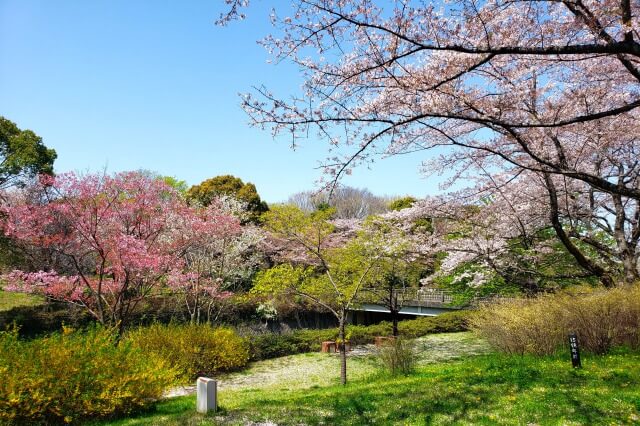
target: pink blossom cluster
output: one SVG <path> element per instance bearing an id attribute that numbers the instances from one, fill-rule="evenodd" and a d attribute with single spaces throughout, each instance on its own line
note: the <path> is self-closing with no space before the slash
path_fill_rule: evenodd
<path id="1" fill-rule="evenodd" d="M 18 197 L 1 209 L 4 215 L 3 230 L 6 235 L 22 243 L 50 250 L 65 258 L 74 269 L 59 275 L 55 272 L 42 272 L 31 274 L 12 273 L 5 277 L 11 288 L 20 288 L 24 291 L 38 291 L 53 298 L 82 303 L 101 321 L 106 321 L 110 315 L 114 321 L 120 321 L 119 312 L 129 312 L 127 306 L 132 305 L 153 292 L 162 282 L 161 277 L 170 272 L 175 275 L 186 274 L 185 252 L 214 239 L 224 238 L 241 233 L 240 221 L 214 204 L 205 209 L 190 206 L 169 186 L 160 179 L 136 172 L 127 172 L 114 175 L 90 175 L 80 176 L 70 173 L 41 179 L 31 191 L 39 192 L 41 202 L 34 202 Z M 210 286 L 212 295 L 218 289 Z"/>
<path id="2" fill-rule="evenodd" d="M 85 299 L 80 282 L 79 277 L 75 276 L 61 276 L 54 272 L 46 272 L 42 271 L 31 273 L 27 273 L 19 270 L 15 270 L 2 276 L 2 280 L 8 283 L 4 288 L 5 291 L 21 292 L 28 293 L 41 294 L 56 300 L 63 300 L 67 299 L 76 302 L 80 302 Z"/>

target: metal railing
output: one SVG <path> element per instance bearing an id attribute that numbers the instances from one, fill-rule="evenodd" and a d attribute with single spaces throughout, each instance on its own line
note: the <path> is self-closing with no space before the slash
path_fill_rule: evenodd
<path id="1" fill-rule="evenodd" d="M 405 289 L 397 289 L 393 291 L 399 305 L 404 306 L 410 306 L 412 302 L 428 304 L 431 303 L 438 305 L 448 305 L 451 307 L 460 308 L 465 307 L 476 308 L 486 304 L 515 301 L 521 299 L 495 295 L 494 296 L 474 297 L 470 300 L 460 305 L 454 305 L 455 293 L 450 291 L 428 288 L 407 288 Z M 369 303 L 380 303 L 381 295 L 378 294 L 374 297 L 367 298 Z"/>
<path id="2" fill-rule="evenodd" d="M 453 300 L 453 293 L 446 291 L 434 289 L 400 289 L 395 291 L 395 294 L 399 301 L 405 302 L 409 301 L 443 303 L 451 303 Z"/>

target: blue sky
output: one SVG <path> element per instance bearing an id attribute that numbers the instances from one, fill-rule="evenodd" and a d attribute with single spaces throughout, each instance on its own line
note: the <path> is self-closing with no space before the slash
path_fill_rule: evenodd
<path id="1" fill-rule="evenodd" d="M 255 2 L 247 20 L 222 28 L 215 26 L 214 21 L 222 10 L 222 0 L 191 1 L 149 0 L 111 0 L 73 1 L 0 0 L 0 114 L 43 137 L 45 144 L 58 152 L 56 171 L 115 171 L 145 169 L 186 180 L 190 185 L 220 174 L 232 174 L 256 184 L 261 197 L 270 202 L 283 201 L 292 193 L 313 188 L 321 173 L 317 168 L 318 162 L 326 157 L 326 143 L 310 139 L 294 152 L 286 139 L 273 140 L 269 132 L 249 127 L 247 117 L 240 107 L 239 94 L 262 84 L 279 93 L 295 93 L 301 83 L 297 70 L 289 64 L 269 65 L 266 51 L 255 42 L 271 30 L 266 2 Z M 358 187 L 366 187 L 376 194 L 425 196 L 438 190 L 434 178 L 426 179 L 420 176 L 418 167 L 425 156 L 418 154 L 377 161 L 371 169 L 358 168 L 343 183 Z"/>

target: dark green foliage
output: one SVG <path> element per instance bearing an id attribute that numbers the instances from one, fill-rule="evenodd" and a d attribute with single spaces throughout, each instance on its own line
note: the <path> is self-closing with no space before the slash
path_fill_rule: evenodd
<path id="1" fill-rule="evenodd" d="M 268 333 L 248 336 L 252 360 L 268 359 L 293 354 L 320 350 L 321 341 L 336 340 L 339 331 L 334 328 L 321 330 L 304 329 L 282 334 Z M 454 332 L 467 330 L 466 320 L 469 312 L 458 311 L 440 315 L 435 317 L 422 317 L 412 320 L 401 321 L 398 326 L 400 335 L 406 338 L 414 338 L 433 333 Z M 392 332 L 392 324 L 388 322 L 384 322 L 369 326 L 355 325 L 348 325 L 346 332 L 347 339 L 353 344 L 366 344 L 373 343 L 376 336 L 389 336 Z"/>
<path id="2" fill-rule="evenodd" d="M 19 129 L 16 124 L 0 115 L 0 189 L 21 184 L 39 174 L 53 174 L 53 164 L 57 156 L 55 150 L 47 148 L 42 142 L 42 138 L 38 136 L 32 131 Z"/>
<path id="3" fill-rule="evenodd" d="M 0 330 L 4 330 L 14 325 L 19 329 L 19 334 L 24 337 L 33 337 L 60 330 L 63 324 L 77 328 L 82 327 L 86 327 L 94 322 L 92 318 L 82 309 L 70 307 L 65 304 L 58 304 L 54 303 L 31 306 L 21 306 L 0 312 Z"/>
<path id="4" fill-rule="evenodd" d="M 327 202 L 323 201 L 318 203 L 315 205 L 315 210 L 318 211 L 323 212 L 332 209 L 332 206 Z"/>
<path id="5" fill-rule="evenodd" d="M 247 210 L 252 213 L 251 217 L 251 221 L 258 221 L 260 215 L 269 210 L 267 203 L 262 201 L 256 189 L 255 185 L 249 182 L 245 183 L 239 178 L 229 175 L 224 175 L 211 178 L 191 187 L 187 192 L 187 197 L 198 202 L 204 206 L 208 206 L 217 197 L 223 195 L 234 197 L 247 204 Z"/>

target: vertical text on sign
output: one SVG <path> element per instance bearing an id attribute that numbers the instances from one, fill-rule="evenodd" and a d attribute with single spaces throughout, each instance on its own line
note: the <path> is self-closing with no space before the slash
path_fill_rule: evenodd
<path id="1" fill-rule="evenodd" d="M 578 339 L 576 333 L 570 333 L 569 338 L 570 349 L 572 364 L 573 368 L 582 368 L 579 350 Z"/>

